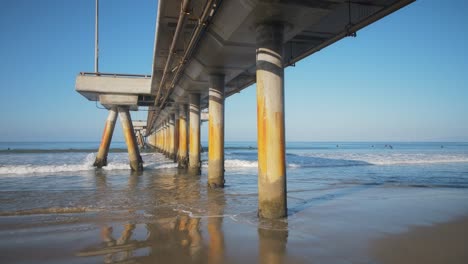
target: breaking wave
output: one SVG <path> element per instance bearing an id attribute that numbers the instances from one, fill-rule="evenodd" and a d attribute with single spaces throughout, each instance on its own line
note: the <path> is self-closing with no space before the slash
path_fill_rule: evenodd
<path id="1" fill-rule="evenodd" d="M 304 158 L 323 159 L 336 160 L 349 162 L 351 166 L 352 162 L 361 163 L 357 165 L 394 165 L 417 164 L 428 164 L 451 163 L 459 163 L 468 162 L 468 155 L 460 153 L 446 154 L 415 153 L 377 153 L 373 154 L 353 153 L 337 153 L 329 154 L 315 153 L 313 154 L 302 154 Z"/>
<path id="2" fill-rule="evenodd" d="M 89 153 L 81 163 L 71 164 L 64 163 L 62 164 L 49 164 L 45 165 L 41 164 L 22 164 L 0 165 L 0 175 L 30 175 L 63 172 L 74 172 L 95 170 L 94 163 L 96 155 L 95 153 Z M 148 160 L 153 162 L 144 163 L 144 169 L 152 169 L 173 168 L 178 165 L 166 160 L 165 160 L 157 155 L 147 154 Z M 120 158 L 122 159 L 109 160 L 108 165 L 102 168 L 104 170 L 129 170 L 129 165 L 127 159 Z M 152 157 L 156 155 L 156 158 Z"/>
<path id="3" fill-rule="evenodd" d="M 326 153 L 313 151 L 306 153 L 287 153 L 286 157 L 287 161 L 287 167 L 291 169 L 298 168 L 364 166 L 375 165 L 379 166 L 388 165 L 460 163 L 468 163 L 468 153 L 459 152 L 457 153 L 416 153 L 394 152 L 363 153 L 355 152 L 330 152 Z M 6 156 L 0 167 L 0 175 L 5 176 L 46 174 L 51 173 L 89 171 L 94 170 L 93 164 L 95 159 L 95 153 L 84 154 L 76 153 L 54 153 L 52 154 L 44 154 L 38 155 L 26 154 L 20 158 L 16 155 Z M 239 153 L 235 152 L 226 154 L 225 168 L 230 170 L 241 169 L 256 169 L 258 165 L 256 151 L 245 153 Z M 174 168 L 178 165 L 172 162 L 159 153 L 142 153 L 145 169 L 155 169 Z M 126 153 L 115 153 L 109 156 L 109 164 L 102 170 L 129 170 L 128 157 Z M 208 167 L 208 162 L 205 160 L 202 164 L 203 167 Z"/>

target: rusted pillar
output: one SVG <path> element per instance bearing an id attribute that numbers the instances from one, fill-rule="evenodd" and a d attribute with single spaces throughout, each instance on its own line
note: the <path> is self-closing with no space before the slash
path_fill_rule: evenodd
<path id="1" fill-rule="evenodd" d="M 159 127 L 156 133 L 156 142 L 157 150 L 161 149 L 160 148 L 160 129 Z"/>
<path id="2" fill-rule="evenodd" d="M 189 116 L 190 114 L 189 123 L 190 128 L 189 131 L 189 167 L 191 171 L 196 172 L 196 174 L 200 174 L 200 165 L 201 167 L 200 160 L 200 94 L 196 93 L 191 93 L 189 96 Z"/>
<path id="3" fill-rule="evenodd" d="M 137 133 L 136 134 L 137 142 L 139 147 L 142 148 L 144 147 L 144 141 L 143 136 L 140 130 L 139 130 L 135 132 Z"/>
<path id="4" fill-rule="evenodd" d="M 163 151 L 162 151 L 164 155 L 166 155 L 166 151 L 167 137 L 167 132 L 166 121 L 164 121 L 163 126 Z"/>
<path id="5" fill-rule="evenodd" d="M 282 62 L 283 52 L 283 25 L 279 23 L 259 24 L 256 29 L 257 55 L 256 69 L 257 87 L 257 115 L 258 137 L 258 179 L 259 201 L 259 209 L 258 213 L 260 217 L 273 219 L 287 216 L 286 185 L 285 152 L 284 97 L 284 71 Z"/>
<path id="6" fill-rule="evenodd" d="M 107 165 L 107 158 L 110 145 L 112 138 L 116 120 L 117 116 L 117 109 L 113 106 L 109 111 L 108 118 L 107 118 L 102 137 L 101 143 L 94 163 L 93 166 L 100 168 Z"/>
<path id="7" fill-rule="evenodd" d="M 224 75 L 210 75 L 209 98 L 209 109 L 208 152 L 208 185 L 213 188 L 224 187 L 224 113 Z"/>
<path id="8" fill-rule="evenodd" d="M 175 158 L 175 115 L 170 113 L 169 118 L 169 156 L 168 154 L 169 159 L 174 160 Z"/>
<path id="9" fill-rule="evenodd" d="M 170 158 L 170 149 L 171 145 L 170 136 L 171 131 L 170 130 L 169 118 L 168 116 L 166 123 L 166 157 Z"/>
<path id="10" fill-rule="evenodd" d="M 162 147 L 162 126 L 160 125 L 158 133 L 158 149 L 161 153 Z"/>
<path id="11" fill-rule="evenodd" d="M 159 126 L 157 133 L 157 150 L 160 151 L 161 151 L 161 135 L 162 129 L 161 131 L 161 126 Z"/>
<path id="12" fill-rule="evenodd" d="M 179 118 L 178 109 L 175 110 L 174 119 L 174 135 L 173 142 L 174 140 L 173 153 L 174 153 L 173 157 L 173 161 L 176 163 L 178 162 L 178 158 L 179 140 Z"/>
<path id="13" fill-rule="evenodd" d="M 127 145 L 129 158 L 130 162 L 130 166 L 133 171 L 143 171 L 143 162 L 139 152 L 133 127 L 128 107 L 119 107 L 118 109 L 121 122 L 125 139 Z"/>
<path id="14" fill-rule="evenodd" d="M 187 108 L 185 104 L 181 104 L 179 107 L 179 114 L 178 112 L 179 117 L 178 121 L 179 125 L 178 124 L 179 130 L 179 140 L 178 153 L 178 164 L 179 168 L 186 168 L 188 164 L 187 149 Z"/>
<path id="15" fill-rule="evenodd" d="M 167 155 L 168 145 L 169 144 L 167 135 L 168 133 L 168 131 L 167 120 L 164 120 L 164 140 L 163 151 L 164 155 L 168 156 Z"/>

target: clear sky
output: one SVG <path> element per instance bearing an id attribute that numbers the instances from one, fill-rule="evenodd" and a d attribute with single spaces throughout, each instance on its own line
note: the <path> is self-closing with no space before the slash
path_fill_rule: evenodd
<path id="1" fill-rule="evenodd" d="M 407 7 L 359 31 L 356 38 L 347 38 L 303 60 L 285 71 L 286 139 L 292 141 L 468 141 L 468 15 L 468 1 L 419 0 Z M 94 0 L 4 0 L 0 8 L 0 141 L 96 141 L 100 139 L 107 112 L 96 108 L 95 103 L 88 101 L 74 90 L 76 75 L 81 71 L 94 71 Z M 152 63 L 157 0 L 100 0 L 100 71 L 107 72 L 150 74 Z M 256 140 L 256 98 L 255 85 L 226 99 L 226 140 Z M 132 119 L 146 119 L 146 112 L 133 112 Z M 119 124 L 114 135 L 115 141 L 124 139 Z M 202 139 L 206 139 L 206 123 L 203 127 Z"/>

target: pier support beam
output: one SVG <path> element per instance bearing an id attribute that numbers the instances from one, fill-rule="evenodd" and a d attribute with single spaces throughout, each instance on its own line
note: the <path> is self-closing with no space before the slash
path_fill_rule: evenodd
<path id="1" fill-rule="evenodd" d="M 143 136 L 140 130 L 139 129 L 136 133 L 137 141 L 140 148 L 143 149 L 145 146 L 145 141 Z"/>
<path id="2" fill-rule="evenodd" d="M 287 216 L 285 152 L 284 82 L 283 55 L 283 25 L 279 23 L 265 23 L 257 26 L 256 31 L 257 53 L 256 71 L 257 85 L 257 115 L 258 137 L 258 174 L 259 208 L 258 213 L 259 217 L 274 219 Z"/>
<path id="3" fill-rule="evenodd" d="M 119 107 L 118 109 L 121 122 L 125 139 L 127 145 L 130 164 L 131 169 L 134 171 L 143 171 L 143 162 L 141 157 L 139 151 L 137 143 L 131 118 L 128 107 Z"/>
<path id="4" fill-rule="evenodd" d="M 156 133 L 157 133 L 156 136 L 157 149 L 160 153 L 161 151 L 161 145 L 162 147 L 161 141 L 161 137 L 162 129 L 160 125 L 159 127 Z"/>
<path id="5" fill-rule="evenodd" d="M 224 179 L 224 75 L 210 75 L 209 98 L 209 122 L 208 139 L 209 143 L 208 150 L 208 185 L 213 188 L 224 187 L 225 180 Z"/>
<path id="6" fill-rule="evenodd" d="M 173 139 L 174 143 L 173 154 L 174 152 L 173 159 L 174 163 L 176 163 L 178 162 L 178 158 L 179 140 L 179 115 L 178 110 L 177 108 L 174 115 L 173 113 L 174 119 L 174 135 Z"/>
<path id="7" fill-rule="evenodd" d="M 178 162 L 178 167 L 181 168 L 187 168 L 188 163 L 187 150 L 187 108 L 185 104 L 181 104 L 179 107 L 179 114 L 178 112 L 179 117 L 178 121 L 179 125 L 178 124 L 179 130 L 179 135 L 178 158 L 177 156 Z"/>
<path id="8" fill-rule="evenodd" d="M 116 107 L 114 107 L 109 110 L 108 118 L 107 118 L 103 133 L 101 142 L 95 161 L 93 165 L 94 166 L 98 168 L 102 168 L 103 166 L 107 166 L 107 158 L 111 141 L 112 139 L 113 133 L 115 126 L 117 115 L 117 111 Z"/>
<path id="9" fill-rule="evenodd" d="M 172 160 L 175 160 L 175 116 L 174 114 L 170 114 L 168 124 L 169 122 L 169 143 L 168 158 Z"/>
<path id="10" fill-rule="evenodd" d="M 189 166 L 190 170 L 196 174 L 200 174 L 201 165 L 200 156 L 200 94 L 196 93 L 191 93 L 189 96 L 189 128 L 190 126 L 189 133 Z"/>
<path id="11" fill-rule="evenodd" d="M 164 121 L 163 134 L 163 154 L 167 156 L 168 144 L 168 131 L 167 120 Z"/>

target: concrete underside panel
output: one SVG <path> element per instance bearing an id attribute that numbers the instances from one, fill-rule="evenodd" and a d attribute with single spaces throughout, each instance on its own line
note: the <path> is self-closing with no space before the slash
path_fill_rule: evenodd
<path id="1" fill-rule="evenodd" d="M 137 106 L 138 100 L 138 96 L 136 95 L 129 95 L 109 94 L 100 94 L 99 96 L 99 100 L 102 105 L 114 105 Z"/>
<path id="2" fill-rule="evenodd" d="M 311 0 L 281 0 L 277 1 L 261 0 L 225 0 L 214 1 L 215 5 L 209 7 L 212 16 L 205 31 L 201 35 L 197 42 L 195 50 L 187 60 L 174 59 L 170 62 L 169 69 L 178 69 L 182 67 L 181 76 L 174 76 L 174 70 L 169 74 L 162 93 L 169 95 L 169 100 L 175 102 L 185 102 L 189 92 L 197 91 L 201 94 L 202 108 L 207 108 L 207 100 L 208 76 L 213 73 L 221 73 L 225 75 L 226 96 L 236 93 L 255 82 L 256 56 L 255 29 L 257 24 L 265 22 L 280 22 L 285 25 L 283 44 L 284 48 L 283 65 L 286 67 L 322 49 L 372 23 L 413 2 L 413 0 L 385 0 L 361 1 L 325 0 L 321 1 Z M 154 93 L 159 86 L 180 12 L 181 0 L 161 0 L 158 16 L 152 79 L 151 86 Z M 178 59 L 184 55 L 187 42 L 194 32 L 207 1 L 192 1 L 192 7 L 190 15 L 182 31 L 183 36 L 176 45 Z M 168 85 L 177 77 L 177 81 L 173 88 Z M 148 120 L 153 120 L 153 112 L 149 112 Z"/>

